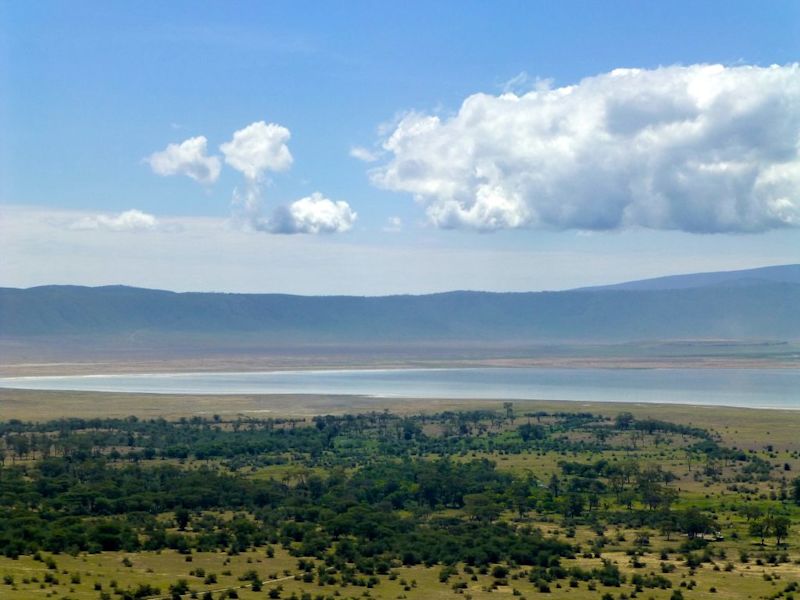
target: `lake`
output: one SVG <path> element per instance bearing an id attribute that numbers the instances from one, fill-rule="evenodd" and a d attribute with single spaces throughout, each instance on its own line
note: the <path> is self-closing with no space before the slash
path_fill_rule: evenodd
<path id="1" fill-rule="evenodd" d="M 788 369 L 607 369 L 487 368 L 453 368 L 449 369 L 330 370 L 230 373 L 176 373 L 0 378 L 0 387 L 23 389 L 175 394 L 330 394 L 392 397 L 491 399 L 538 399 L 613 402 L 646 402 L 800 409 L 800 371 Z"/>

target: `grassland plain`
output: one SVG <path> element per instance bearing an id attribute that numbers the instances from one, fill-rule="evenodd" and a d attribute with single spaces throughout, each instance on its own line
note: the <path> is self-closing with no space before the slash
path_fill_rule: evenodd
<path id="1" fill-rule="evenodd" d="M 60 417 L 166 419 L 178 429 L 198 418 L 230 443 L 249 428 L 256 437 L 265 418 L 278 430 L 299 430 L 307 426 L 324 431 L 315 415 L 335 415 L 329 423 L 358 423 L 318 457 L 296 448 L 254 454 L 199 457 L 191 452 L 172 456 L 166 446 L 136 460 L 139 467 L 201 471 L 289 490 L 305 489 L 311 480 L 330 481 L 336 469 L 354 480 L 373 465 L 407 453 L 411 461 L 435 462 L 448 459 L 467 465 L 486 458 L 507 482 L 534 481 L 526 493 L 533 500 L 520 509 L 504 488 L 487 488 L 497 511 L 488 519 L 515 528 L 532 529 L 571 545 L 576 551 L 547 568 L 517 560 L 390 561 L 384 570 L 326 561 L 341 541 L 313 555 L 303 555 L 303 543 L 281 535 L 281 520 L 295 520 L 274 507 L 275 521 L 241 507 L 192 509 L 190 523 L 181 531 L 177 509 L 162 507 L 153 514 L 166 534 L 190 539 L 190 547 L 107 551 L 68 549 L 0 557 L 0 597 L 73 599 L 134 598 L 371 598 L 388 599 L 532 597 L 607 598 L 796 598 L 800 573 L 800 515 L 791 487 L 800 469 L 800 412 L 672 405 L 538 401 L 521 402 L 402 399 L 392 400 L 329 396 L 226 397 L 46 392 L 1 390 L 2 418 L 43 423 Z M 614 492 L 614 471 L 600 472 L 598 465 L 634 465 L 637 474 L 657 469 L 670 474 L 663 486 L 675 491 L 667 512 L 680 516 L 696 508 L 713 518 L 714 525 L 694 540 L 684 531 L 653 519 L 645 501 L 633 483 Z M 192 547 L 208 518 L 222 531 L 241 518 L 274 525 L 273 538 L 239 548 L 220 546 L 214 550 Z M 438 502 L 423 508 L 411 502 L 393 511 L 426 527 L 442 522 L 480 519 L 467 502 Z M 767 530 L 762 541 L 753 525 L 767 513 L 789 518 L 788 532 L 778 541 Z M 90 453 L 115 469 L 127 469 L 121 446 L 97 444 Z M 44 458 L 33 453 L 14 457 L 5 438 L 5 478 L 12 468 L 34 469 Z M 384 445 L 410 421 L 420 425 L 414 447 Z M 560 478 L 562 486 L 574 485 L 582 506 L 576 515 L 567 508 L 571 492 L 552 492 L 553 481 Z M 541 443 L 521 444 L 524 425 L 544 428 L 548 432 Z M 79 437 L 111 428 L 94 423 L 73 433 Z M 585 485 L 594 478 L 604 485 L 595 501 Z M 732 451 L 714 454 L 703 449 L 704 439 Z M 629 413 L 640 426 L 622 427 L 618 418 Z M 648 431 L 647 422 L 684 426 L 675 432 L 659 425 Z M 327 566 L 338 573 L 328 581 L 319 580 Z M 137 441 L 127 451 L 142 451 L 145 443 Z M 96 515 L 81 515 L 90 528 Z M 605 579 L 602 573 L 610 568 L 619 574 Z M 590 471 L 575 474 L 582 464 Z"/>
<path id="2" fill-rule="evenodd" d="M 392 599 L 400 597 L 416 600 L 472 597 L 483 600 L 500 597 L 564 597 L 576 600 L 595 599 L 609 592 L 617 596 L 634 593 L 635 586 L 598 586 L 594 589 L 582 582 L 573 588 L 568 582 L 552 587 L 550 593 L 543 593 L 525 577 L 508 579 L 508 585 L 498 585 L 492 574 L 463 574 L 463 566 L 459 566 L 460 576 L 453 576 L 451 582 L 462 581 L 468 585 L 459 594 L 449 585 L 443 585 L 439 578 L 440 569 L 423 567 L 396 567 L 391 576 L 383 576 L 380 583 L 364 590 L 358 588 L 309 585 L 303 581 L 295 559 L 284 552 L 276 552 L 275 558 L 266 558 L 262 552 L 254 551 L 231 557 L 217 553 L 196 553 L 188 563 L 185 556 L 173 551 L 158 553 L 105 553 L 96 555 L 72 557 L 68 555 L 56 557 L 57 570 L 52 570 L 26 556 L 15 561 L 3 560 L 1 570 L 19 582 L 12 591 L 6 585 L 2 597 L 24 600 L 37 600 L 44 597 L 69 597 L 78 600 L 96 600 L 99 590 L 111 590 L 143 583 L 166 590 L 167 586 L 183 579 L 202 596 L 207 590 L 217 595 L 234 590 L 241 600 L 268 599 L 270 590 L 279 589 L 283 598 L 302 597 L 303 593 L 335 597 L 365 597 Z M 621 565 L 622 571 L 630 576 L 637 573 L 654 571 L 660 573 L 661 564 L 674 565 L 675 571 L 665 576 L 674 587 L 664 590 L 657 588 L 643 594 L 644 598 L 667 599 L 684 583 L 695 582 L 687 596 L 702 599 L 737 598 L 759 598 L 785 588 L 786 584 L 796 579 L 797 570 L 791 566 L 771 567 L 740 565 L 729 571 L 714 571 L 712 567 L 691 571 L 678 560 L 643 560 L 646 566 L 635 569 L 629 566 L 630 561 L 625 552 L 606 552 L 603 556 Z M 264 575 L 262 589 L 254 593 L 251 584 L 239 579 L 253 569 Z M 574 562 L 586 569 L 601 566 L 601 560 L 579 558 Z M 199 572 L 217 575 L 217 584 L 204 584 L 205 576 L 195 576 Z M 165 593 L 153 597 L 169 599 L 172 595 Z M 47 583 L 47 574 L 59 584 Z"/>
<path id="3" fill-rule="evenodd" d="M 322 414 L 343 414 L 386 410 L 399 414 L 502 408 L 504 400 L 481 400 L 398 398 L 389 399 L 336 395 L 223 395 L 140 394 L 89 392 L 20 390 L 0 388 L 0 404 L 3 420 L 15 419 L 39 421 L 60 418 L 122 418 L 129 416 L 175 419 L 183 417 L 221 415 L 227 417 L 309 417 Z M 583 410 L 609 416 L 628 411 L 641 418 L 653 418 L 713 429 L 727 442 L 747 448 L 760 448 L 769 444 L 785 450 L 800 448 L 800 411 L 693 405 L 678 405 L 647 403 L 612 403 L 547 400 L 514 401 L 518 412 Z"/>
<path id="4" fill-rule="evenodd" d="M 800 368 L 800 342 L 708 340 L 682 340 L 667 342 L 543 344 L 500 343 L 489 340 L 449 342 L 333 344 L 267 344 L 259 337 L 240 336 L 201 338 L 191 336 L 173 343 L 138 333 L 134 336 L 117 337 L 69 336 L 39 336 L 21 339 L 0 337 L 0 376 L 74 375 L 124 373 L 202 372 L 217 371 L 234 372 L 321 369 L 456 367 L 626 368 Z"/>

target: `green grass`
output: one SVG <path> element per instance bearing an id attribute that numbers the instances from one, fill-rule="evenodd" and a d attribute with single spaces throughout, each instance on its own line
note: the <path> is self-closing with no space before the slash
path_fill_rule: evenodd
<path id="1" fill-rule="evenodd" d="M 369 597 L 388 600 L 402 597 L 410 599 L 463 598 L 469 595 L 475 600 L 512 596 L 515 589 L 525 598 L 546 597 L 571 598 L 576 600 L 595 599 L 608 592 L 618 599 L 622 593 L 629 595 L 635 590 L 629 579 L 635 574 L 661 574 L 661 563 L 674 564 L 675 571 L 664 575 L 672 584 L 671 590 L 645 589 L 640 595 L 645 598 L 668 599 L 674 589 L 682 589 L 687 598 L 760 598 L 782 589 L 800 576 L 800 566 L 794 563 L 771 566 L 739 563 L 735 547 L 725 548 L 733 565 L 732 571 L 725 571 L 726 560 L 717 560 L 715 564 L 704 564 L 694 571 L 674 555 L 663 561 L 658 554 L 661 547 L 674 547 L 676 543 L 657 538 L 640 559 L 644 567 L 632 568 L 630 557 L 621 551 L 604 551 L 603 558 L 613 561 L 627 577 L 628 582 L 620 587 L 606 587 L 599 584 L 592 591 L 584 581 L 572 588 L 567 580 L 550 583 L 551 593 L 544 597 L 524 575 L 526 569 L 513 569 L 504 584 L 495 587 L 497 581 L 489 574 L 473 576 L 464 572 L 464 565 L 457 565 L 458 574 L 445 583 L 439 581 L 440 567 L 397 567 L 393 569 L 394 576 L 378 576 L 379 583 L 373 587 L 329 585 L 325 586 L 296 580 L 294 575 L 299 573 L 295 559 L 278 549 L 274 558 L 267 558 L 261 550 L 230 556 L 219 553 L 194 553 L 188 563 L 185 556 L 169 550 L 159 553 L 107 553 L 75 556 L 59 555 L 53 557 L 57 564 L 57 570 L 47 569 L 44 564 L 26 556 L 16 559 L 0 558 L 0 575 L 14 577 L 14 585 L 0 584 L 0 597 L 21 600 L 48 598 L 97 599 L 100 595 L 95 585 L 113 594 L 112 580 L 117 582 L 117 589 L 132 588 L 143 582 L 159 588 L 162 595 L 167 596 L 169 585 L 186 578 L 191 590 L 201 594 L 210 590 L 217 596 L 221 590 L 235 589 L 242 600 L 265 598 L 269 589 L 280 585 L 283 589 L 282 598 L 289 598 L 293 592 L 345 598 L 359 598 L 369 591 Z M 239 578 L 254 568 L 266 582 L 262 591 L 254 592 Z M 575 565 L 588 569 L 601 566 L 600 558 L 580 558 L 563 562 L 567 567 Z M 203 578 L 189 574 L 199 568 L 217 575 L 217 583 L 205 584 Z M 454 592 L 451 584 L 462 580 L 467 586 L 462 595 Z M 59 583 L 43 583 L 47 573 L 53 574 Z M 695 581 L 694 589 L 688 591 L 680 585 Z M 77 575 L 81 581 L 73 583 L 72 578 Z M 122 563 L 127 558 L 131 566 Z M 635 532 L 622 531 L 629 536 Z"/>

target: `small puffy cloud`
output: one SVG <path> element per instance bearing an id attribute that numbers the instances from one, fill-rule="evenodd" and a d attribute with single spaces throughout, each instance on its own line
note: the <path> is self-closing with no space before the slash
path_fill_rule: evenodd
<path id="1" fill-rule="evenodd" d="M 373 162 L 377 161 L 380 157 L 379 153 L 375 152 L 363 147 L 359 146 L 355 146 L 350 149 L 349 154 L 351 157 L 364 162 Z"/>
<path id="2" fill-rule="evenodd" d="M 477 94 L 467 97 L 457 114 L 447 118 L 412 112 L 402 118 L 382 142 L 391 159 L 371 171 L 371 180 L 380 187 L 412 193 L 425 207 L 430 220 L 439 227 L 484 230 L 530 227 L 558 229 L 607 230 L 636 227 L 694 232 L 756 232 L 800 224 L 800 64 L 767 67 L 707 65 L 676 66 L 653 69 L 619 69 L 582 80 L 576 85 L 558 88 L 541 85 L 529 93 Z"/>
<path id="3" fill-rule="evenodd" d="M 105 230 L 119 232 L 130 232 L 154 230 L 160 226 L 159 222 L 154 216 L 135 209 L 132 209 L 116 215 L 97 215 L 84 217 L 70 224 L 70 229 L 81 230 Z"/>
<path id="4" fill-rule="evenodd" d="M 304 233 L 311 234 L 344 232 L 350 229 L 357 216 L 347 203 L 342 201 L 333 201 L 316 192 L 311 195 L 274 210 L 271 218 L 265 218 L 262 194 L 264 174 L 271 171 L 284 171 L 292 165 L 293 159 L 287 145 L 291 132 L 286 128 L 276 124 L 259 121 L 235 132 L 231 141 L 219 146 L 226 163 L 243 174 L 247 183 L 243 190 L 235 189 L 232 203 L 233 222 L 249 230 L 286 234 Z"/>
<path id="5" fill-rule="evenodd" d="M 290 131 L 286 128 L 276 124 L 259 121 L 235 132 L 231 141 L 221 145 L 220 149 L 225 158 L 225 162 L 233 168 L 241 172 L 249 181 L 258 181 L 266 171 L 283 171 L 289 168 L 294 160 L 286 144 L 290 138 Z"/>
<path id="6" fill-rule="evenodd" d="M 403 227 L 403 222 L 401 218 L 396 216 L 388 217 L 386 224 L 383 228 L 383 231 L 392 233 L 396 233 L 401 231 Z"/>
<path id="7" fill-rule="evenodd" d="M 221 169 L 221 162 L 218 156 L 207 156 L 207 139 L 203 136 L 197 136 L 186 140 L 179 144 L 169 144 L 165 150 L 154 153 L 145 159 L 155 173 L 165 176 L 182 174 L 202 183 L 207 184 L 213 183 L 218 179 Z"/>
<path id="8" fill-rule="evenodd" d="M 289 169 L 294 161 L 287 144 L 291 136 L 289 129 L 278 124 L 257 121 L 233 133 L 232 139 L 219 147 L 226 164 L 241 173 L 245 179 L 244 186 L 233 190 L 231 224 L 247 230 L 286 234 L 303 233 L 312 234 L 345 232 L 351 228 L 357 217 L 347 202 L 331 200 L 317 193 L 275 209 L 271 218 L 267 218 L 262 191 L 266 182 L 265 174 Z M 182 173 L 204 182 L 213 182 L 220 176 L 221 158 L 206 155 L 207 141 L 204 136 L 189 139 L 180 144 L 171 144 L 163 151 L 152 154 L 147 160 L 156 173 L 166 175 Z M 151 215 L 132 210 L 117 216 L 96 216 L 86 217 L 72 224 L 72 229 L 105 229 L 117 231 L 163 228 Z M 354 149 L 354 154 L 365 160 L 377 160 L 367 149 Z"/>
<path id="9" fill-rule="evenodd" d="M 269 230 L 275 233 L 295 234 L 300 233 L 314 234 L 325 233 L 341 233 L 350 230 L 358 215 L 352 210 L 347 202 L 341 201 L 333 201 L 316 192 L 310 196 L 302 198 L 288 205 L 277 208 L 274 212 L 273 217 L 269 223 Z"/>

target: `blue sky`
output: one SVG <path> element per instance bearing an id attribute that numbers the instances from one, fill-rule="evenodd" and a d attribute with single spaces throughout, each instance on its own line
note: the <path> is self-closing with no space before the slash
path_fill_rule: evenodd
<path id="1" fill-rule="evenodd" d="M 736 206 L 749 202 L 755 190 L 734 179 L 694 182 L 687 191 L 668 186 L 653 193 L 669 205 L 655 208 L 625 183 L 625 215 L 615 209 L 623 174 L 613 166 L 567 166 L 565 179 L 546 182 L 548 201 L 527 176 L 540 167 L 546 177 L 560 169 L 521 149 L 498 155 L 498 139 L 486 139 L 511 118 L 527 124 L 544 106 L 508 109 L 498 96 L 576 86 L 586 100 L 569 110 L 578 114 L 597 97 L 605 100 L 617 93 L 603 75 L 624 67 L 658 74 L 628 83 L 648 115 L 654 88 L 681 89 L 689 78 L 717 81 L 715 73 L 658 70 L 719 63 L 730 69 L 731 97 L 760 85 L 754 100 L 784 106 L 772 120 L 761 113 L 742 116 L 741 128 L 785 132 L 785 139 L 746 138 L 761 154 L 751 166 L 764 178 L 781 164 L 785 187 L 791 184 L 796 161 L 783 147 L 797 142 L 795 99 L 797 71 L 780 72 L 780 82 L 735 68 L 788 66 L 800 59 L 800 5 L 796 2 L 338 2 L 146 2 L 1 2 L 0 7 L 0 205 L 2 212 L 0 285 L 124 283 L 166 288 L 373 294 L 471 288 L 510 290 L 558 288 L 679 272 L 800 261 L 799 196 L 780 190 L 733 218 L 707 198 L 732 188 Z M 265 166 L 251 182 L 219 149 L 238 131 L 262 121 L 287 129 L 291 167 Z M 214 182 L 203 184 L 180 174 L 158 175 L 151 157 L 197 135 L 207 138 L 207 156 L 218 156 L 222 167 Z M 495 150 L 471 158 L 457 174 L 439 163 L 443 150 L 462 142 Z M 401 149 L 385 149 L 390 136 L 418 124 L 407 116 L 437 117 L 442 126 L 430 135 L 413 135 Z M 708 137 L 689 151 L 738 163 L 750 151 Z M 459 114 L 463 102 L 475 93 L 489 96 L 478 117 Z M 486 187 L 463 180 L 476 172 L 495 167 L 503 174 L 486 176 Z M 647 170 L 642 157 L 619 156 L 629 169 Z M 368 163 L 350 155 L 355 147 L 377 157 Z M 699 115 L 725 127 L 724 111 Z M 494 194 L 487 214 L 477 199 L 483 192 Z M 241 207 L 249 193 L 256 199 L 256 212 Z M 520 173 L 507 166 L 520 161 L 532 164 Z M 524 140 L 538 140 L 537 124 Z M 599 185 L 598 201 L 585 188 Z M 664 174 L 654 166 L 648 182 Z M 671 149 L 664 163 L 680 160 Z M 563 182 L 584 181 L 580 190 Z"/>

